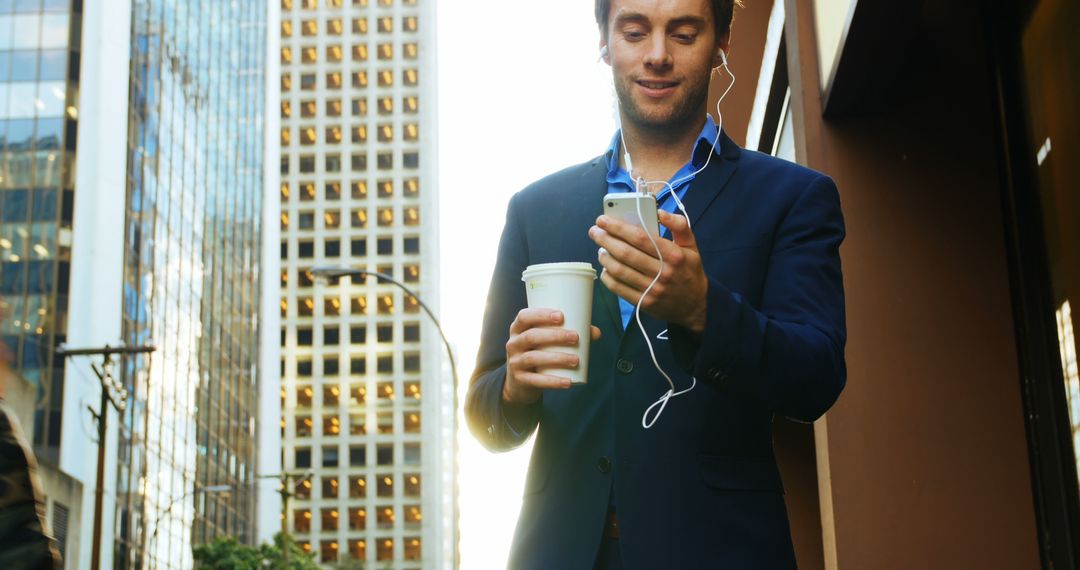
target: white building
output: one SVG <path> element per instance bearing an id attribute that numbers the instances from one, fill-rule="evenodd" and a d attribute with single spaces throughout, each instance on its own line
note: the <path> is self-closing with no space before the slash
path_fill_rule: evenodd
<path id="1" fill-rule="evenodd" d="M 281 306 L 283 466 L 296 476 L 286 522 L 289 531 L 324 564 L 351 559 L 402 569 L 457 567 L 454 387 L 439 334 L 416 300 L 394 285 L 356 277 L 329 284 L 315 279 L 310 270 L 319 266 L 341 266 L 387 274 L 416 292 L 429 307 L 436 308 L 438 275 L 435 128 L 434 2 L 430 0 L 282 0 L 280 39 L 281 83 Z"/>

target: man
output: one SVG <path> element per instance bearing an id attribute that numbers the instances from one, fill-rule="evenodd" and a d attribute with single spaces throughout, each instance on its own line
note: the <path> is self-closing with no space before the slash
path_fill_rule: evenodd
<path id="1" fill-rule="evenodd" d="M 511 449 L 537 433 L 510 560 L 511 568 L 793 568 L 795 563 L 780 478 L 773 453 L 771 423 L 774 414 L 812 422 L 831 406 L 845 384 L 843 291 L 838 250 L 844 234 L 837 190 L 830 179 L 807 169 L 738 147 L 706 117 L 709 79 L 727 47 L 734 0 L 596 0 L 602 57 L 613 69 L 622 127 L 604 156 L 543 178 L 511 198 L 492 282 L 477 365 L 465 403 L 472 432 L 491 450 Z M 546 349 L 589 341 L 561 328 L 562 314 L 550 308 L 528 308 L 520 273 L 531 263 L 590 261 L 601 272 L 594 291 L 588 384 L 573 387 L 556 373 L 540 374 L 537 368 L 578 366 L 576 357 Z M 641 229 L 600 215 L 605 193 L 634 190 L 637 179 L 672 182 L 646 185 L 657 197 L 666 236 L 655 247 Z M 655 349 L 657 362 L 680 390 L 648 430 L 642 414 L 670 388 L 650 357 L 646 336 Z M 641 328 L 633 317 L 634 306 L 659 271 L 660 278 L 641 302 Z M 677 214 L 673 194 L 680 196 L 690 220 Z"/>

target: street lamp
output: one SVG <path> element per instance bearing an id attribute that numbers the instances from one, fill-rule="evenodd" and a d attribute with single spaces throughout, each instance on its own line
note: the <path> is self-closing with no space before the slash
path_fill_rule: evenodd
<path id="1" fill-rule="evenodd" d="M 448 355 L 453 379 L 455 401 L 457 396 L 458 383 L 458 377 L 452 349 L 437 317 L 417 294 L 404 284 L 385 274 L 361 269 L 338 266 L 320 266 L 310 269 L 313 276 L 329 280 L 336 279 L 346 276 L 351 276 L 363 277 L 372 276 L 379 280 L 389 282 L 401 289 L 418 303 L 434 324 L 442 340 Z"/>
<path id="2" fill-rule="evenodd" d="M 203 487 L 195 486 L 191 489 L 178 497 L 174 497 L 163 510 L 161 510 L 153 522 L 154 530 L 148 542 L 147 551 L 148 559 L 153 549 L 154 545 L 159 528 L 159 522 L 166 514 L 170 513 L 173 506 L 186 498 L 197 493 L 227 493 L 233 490 L 232 485 L 224 484 Z M 157 561 L 157 557 L 153 555 L 154 566 L 156 567 Z"/>

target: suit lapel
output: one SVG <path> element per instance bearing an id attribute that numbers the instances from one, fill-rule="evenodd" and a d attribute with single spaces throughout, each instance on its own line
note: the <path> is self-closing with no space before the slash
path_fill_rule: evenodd
<path id="1" fill-rule="evenodd" d="M 691 183 L 683 203 L 690 217 L 691 228 L 696 226 L 699 219 L 722 191 L 736 170 L 740 153 L 740 148 L 721 131 L 720 150 L 719 157 L 715 157 L 710 163 L 709 167 L 697 175 Z M 720 161 L 715 160 L 720 157 Z"/>
<path id="2" fill-rule="evenodd" d="M 586 228 L 594 224 L 595 220 L 603 211 L 603 198 L 607 191 L 607 182 L 606 178 L 608 153 L 595 159 L 592 163 L 592 168 L 582 175 L 580 193 L 585 199 L 579 211 L 587 213 Z M 594 323 L 604 331 L 617 331 L 622 334 L 621 314 L 617 297 L 599 280 L 599 273 L 602 269 L 597 258 L 597 249 L 594 242 L 586 237 L 585 245 L 591 249 L 581 257 L 589 260 L 597 271 L 597 278 L 594 288 L 594 305 L 599 304 L 597 314 L 606 317 L 607 323 L 600 322 Z"/>

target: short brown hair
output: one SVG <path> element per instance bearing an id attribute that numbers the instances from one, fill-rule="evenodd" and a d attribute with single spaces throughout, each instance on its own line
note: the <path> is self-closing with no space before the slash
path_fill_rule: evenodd
<path id="1" fill-rule="evenodd" d="M 715 26 L 715 34 L 718 41 L 729 33 L 733 18 L 734 7 L 737 5 L 742 6 L 741 0 L 710 0 Z M 611 0 L 595 0 L 595 17 L 602 35 L 606 38 Z"/>

